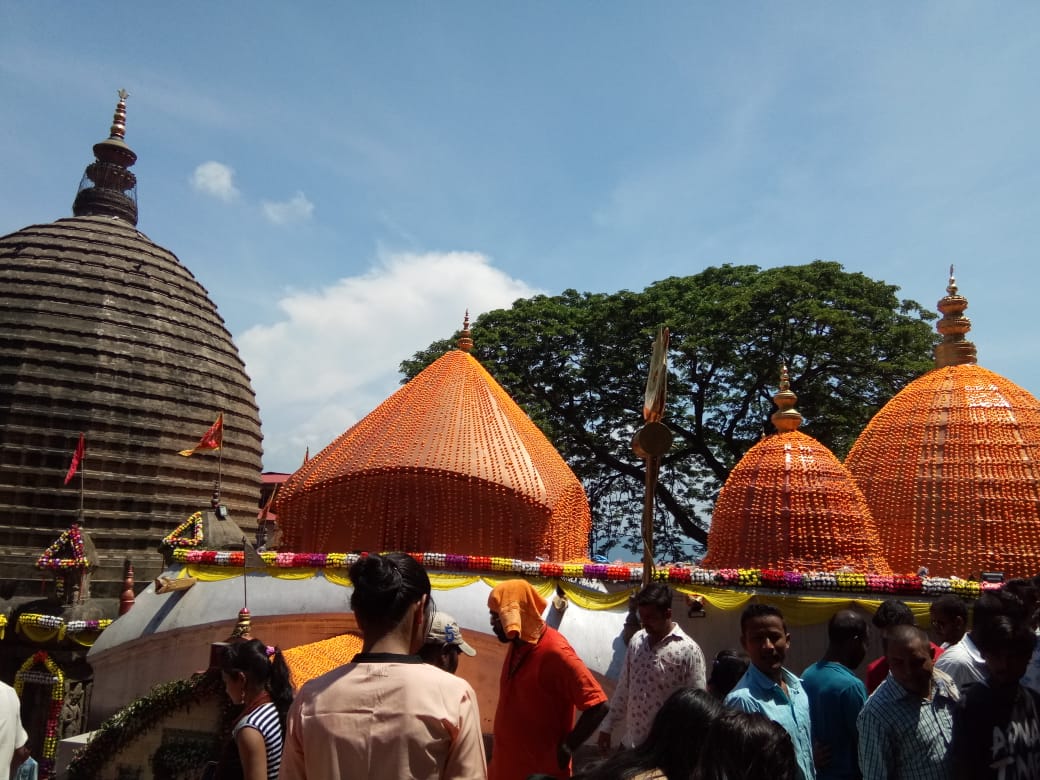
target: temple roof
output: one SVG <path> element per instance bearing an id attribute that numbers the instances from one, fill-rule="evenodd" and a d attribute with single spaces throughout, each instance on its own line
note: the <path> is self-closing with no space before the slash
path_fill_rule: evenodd
<path id="1" fill-rule="evenodd" d="M 890 573 L 866 502 L 848 471 L 823 444 L 797 430 L 803 418 L 793 407 L 798 397 L 791 391 L 786 366 L 781 373 L 780 393 L 773 397 L 780 409 L 771 417 L 778 433 L 763 438 L 749 450 L 731 472 L 717 500 L 708 537 L 707 554 L 702 563 L 704 567 L 834 571 L 845 568 L 861 572 Z"/>
<path id="2" fill-rule="evenodd" d="M 208 294 L 178 258 L 136 229 L 136 205 L 128 193 L 127 167 L 136 157 L 123 142 L 126 94 L 121 94 L 111 138 L 95 146 L 95 156 L 107 165 L 108 179 L 97 169 L 76 200 L 76 217 L 30 226 L 0 238 L 0 457 L 0 546 L 12 552 L 2 578 L 26 579 L 17 566 L 31 563 L 58 531 L 78 520 L 92 534 L 100 561 L 100 578 L 122 583 L 123 559 L 130 555 L 143 579 L 156 575 L 162 566 L 155 542 L 207 499 L 217 475 L 217 452 L 181 457 L 176 452 L 192 445 L 223 410 L 225 427 L 221 469 L 223 500 L 235 517 L 255 517 L 261 456 L 260 420 L 254 393 L 230 334 Z M 79 512 L 78 481 L 64 488 L 61 482 L 80 434 L 85 434 L 86 452 L 83 462 L 83 517 Z"/>
<path id="3" fill-rule="evenodd" d="M 845 464 L 857 480 L 872 511 L 890 563 L 897 571 L 912 572 L 924 565 L 933 576 L 967 576 L 998 570 L 1009 576 L 1032 576 L 1040 572 L 1040 403 L 1032 394 L 1005 378 L 975 364 L 975 346 L 963 339 L 971 324 L 961 313 L 968 303 L 958 292 L 952 271 L 947 295 L 938 304 L 945 317 L 936 326 L 945 338 L 936 350 L 936 369 L 911 382 L 876 414 L 850 452 Z"/>
<path id="4" fill-rule="evenodd" d="M 446 353 L 304 465 L 283 485 L 275 505 L 282 533 L 282 548 L 299 551 L 414 550 L 566 560 L 585 556 L 591 520 L 588 503 L 581 484 L 546 437 L 494 379 L 467 351 L 472 342 L 466 329 L 458 350 Z"/>

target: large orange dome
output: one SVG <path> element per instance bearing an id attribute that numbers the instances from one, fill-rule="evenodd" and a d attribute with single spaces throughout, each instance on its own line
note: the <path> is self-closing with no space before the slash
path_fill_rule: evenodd
<path id="1" fill-rule="evenodd" d="M 1040 403 L 1032 394 L 997 374 L 975 365 L 975 346 L 963 338 L 971 323 L 961 314 L 968 302 L 958 294 L 951 276 L 949 294 L 938 304 L 945 317 L 937 325 L 945 340 L 936 350 L 937 368 L 909 384 L 876 414 L 849 453 L 846 464 L 861 488 L 873 514 L 890 564 L 900 572 L 915 572 L 924 565 L 932 576 L 967 576 L 998 570 L 1009 576 L 1032 576 L 1040 572 Z"/>
<path id="2" fill-rule="evenodd" d="M 283 549 L 318 552 L 405 550 L 532 559 L 567 560 L 587 555 L 591 516 L 583 487 L 550 442 L 485 369 L 463 349 L 447 352 L 292 475 L 282 488 L 277 504 Z"/>
<path id="3" fill-rule="evenodd" d="M 774 397 L 780 409 L 772 418 L 779 432 L 756 443 L 732 470 L 717 499 L 708 536 L 707 554 L 701 565 L 707 568 L 751 568 L 802 571 L 833 571 L 848 567 L 856 571 L 890 574 L 868 506 L 848 471 L 823 444 L 797 430 L 802 416 L 792 408 L 796 397 L 789 389 L 785 368 L 781 381 L 781 391 Z"/>

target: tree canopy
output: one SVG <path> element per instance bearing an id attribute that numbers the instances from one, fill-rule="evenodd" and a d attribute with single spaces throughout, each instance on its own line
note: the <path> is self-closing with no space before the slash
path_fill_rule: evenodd
<path id="1" fill-rule="evenodd" d="M 787 364 L 804 422 L 802 429 L 842 458 L 875 412 L 905 384 L 933 367 L 931 352 L 937 338 L 928 322 L 936 317 L 915 302 L 897 298 L 898 287 L 844 270 L 839 263 L 817 261 L 807 264 L 764 269 L 752 265 L 711 267 L 693 276 L 666 278 L 640 292 L 582 293 L 572 290 L 515 301 L 511 308 L 484 313 L 472 324 L 473 354 L 551 439 L 585 486 L 593 513 L 592 552 L 604 553 L 622 541 L 634 552 L 641 550 L 638 529 L 642 511 L 644 464 L 631 450 L 631 437 L 642 423 L 642 402 L 653 339 L 661 325 L 671 328 L 665 422 L 676 437 L 663 461 L 655 498 L 658 557 L 679 559 L 685 538 L 705 543 L 712 504 L 731 469 L 764 432 L 769 434 L 781 364 Z M 442 339 L 400 365 L 407 381 L 455 344 Z"/>

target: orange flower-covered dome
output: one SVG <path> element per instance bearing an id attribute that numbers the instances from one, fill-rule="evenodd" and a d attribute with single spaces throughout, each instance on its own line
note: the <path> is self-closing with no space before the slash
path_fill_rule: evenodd
<path id="1" fill-rule="evenodd" d="M 859 572 L 890 574 L 869 509 L 861 493 L 848 471 L 823 444 L 797 430 L 803 418 L 793 407 L 797 397 L 790 390 L 786 368 L 782 371 L 780 392 L 774 397 L 780 409 L 772 418 L 779 432 L 756 443 L 732 470 L 716 502 L 708 537 L 707 554 L 701 565 L 707 568 L 745 568 L 832 571 L 847 567 Z"/>
<path id="2" fill-rule="evenodd" d="M 945 338 L 936 351 L 937 368 L 907 385 L 876 414 L 851 450 L 845 463 L 859 484 L 872 511 L 888 560 L 900 572 L 912 572 L 925 565 L 932 576 L 967 576 L 998 570 L 1009 576 L 1032 576 L 1040 572 L 1040 403 L 1032 394 L 997 374 L 975 365 L 975 345 L 964 339 L 971 322 L 961 314 L 968 303 L 958 292 L 951 271 L 949 294 L 938 303 L 944 316 L 937 326 Z"/>
<path id="3" fill-rule="evenodd" d="M 406 550 L 533 559 L 565 560 L 586 556 L 591 517 L 583 487 L 548 439 L 468 351 L 472 343 L 465 331 L 460 347 L 442 356 L 293 474 L 284 485 L 276 502 L 284 550 L 315 552 Z"/>

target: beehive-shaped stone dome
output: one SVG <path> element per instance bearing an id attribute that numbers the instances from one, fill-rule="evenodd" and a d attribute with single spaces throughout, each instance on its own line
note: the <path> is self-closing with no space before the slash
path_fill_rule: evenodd
<path id="1" fill-rule="evenodd" d="M 385 551 L 396 550 L 563 560 L 586 556 L 591 520 L 584 488 L 549 441 L 504 390 L 471 355 L 467 321 L 459 348 L 442 356 L 299 469 L 285 483 L 276 502 L 284 549 L 313 552 Z"/>
<path id="2" fill-rule="evenodd" d="M 1007 576 L 1032 576 L 1040 572 L 1040 403 L 1032 394 L 996 373 L 977 366 L 974 344 L 964 339 L 971 322 L 962 315 L 968 301 L 958 294 L 952 271 L 947 295 L 938 303 L 943 316 L 937 326 L 944 340 L 936 349 L 936 368 L 910 383 L 876 414 L 850 451 L 846 463 L 870 506 L 888 559 L 897 572 L 915 572 L 924 565 L 932 576 L 976 576 L 985 571 L 1001 571 Z"/>
<path id="3" fill-rule="evenodd" d="M 890 574 L 868 506 L 848 471 L 826 447 L 813 438 L 797 430 L 803 418 L 793 407 L 797 398 L 790 388 L 786 367 L 781 374 L 780 392 L 774 398 L 780 410 L 771 417 L 778 433 L 763 438 L 749 450 L 731 472 L 717 499 L 708 536 L 707 554 L 701 565 L 708 568 L 753 568 L 792 571 L 835 571 L 846 567 L 859 572 Z"/>
<path id="4" fill-rule="evenodd" d="M 37 579 L 32 563 L 58 532 L 79 520 L 79 475 L 66 487 L 62 482 L 81 433 L 85 439 L 82 522 L 96 544 L 101 566 L 94 579 L 121 582 L 123 558 L 131 557 L 141 579 L 157 575 L 162 563 L 156 549 L 160 539 L 193 512 L 207 506 L 218 473 L 217 452 L 181 457 L 177 451 L 193 446 L 223 410 L 222 500 L 234 517 L 255 517 L 259 491 L 262 437 L 255 397 L 231 336 L 205 290 L 176 257 L 136 230 L 135 178 L 128 168 L 137 158 L 123 140 L 126 95 L 122 92 L 110 138 L 94 146 L 96 161 L 89 166 L 74 205 L 75 217 L 28 227 L 0 238 L 0 501 L 0 549 L 5 553 L 0 579 Z"/>

